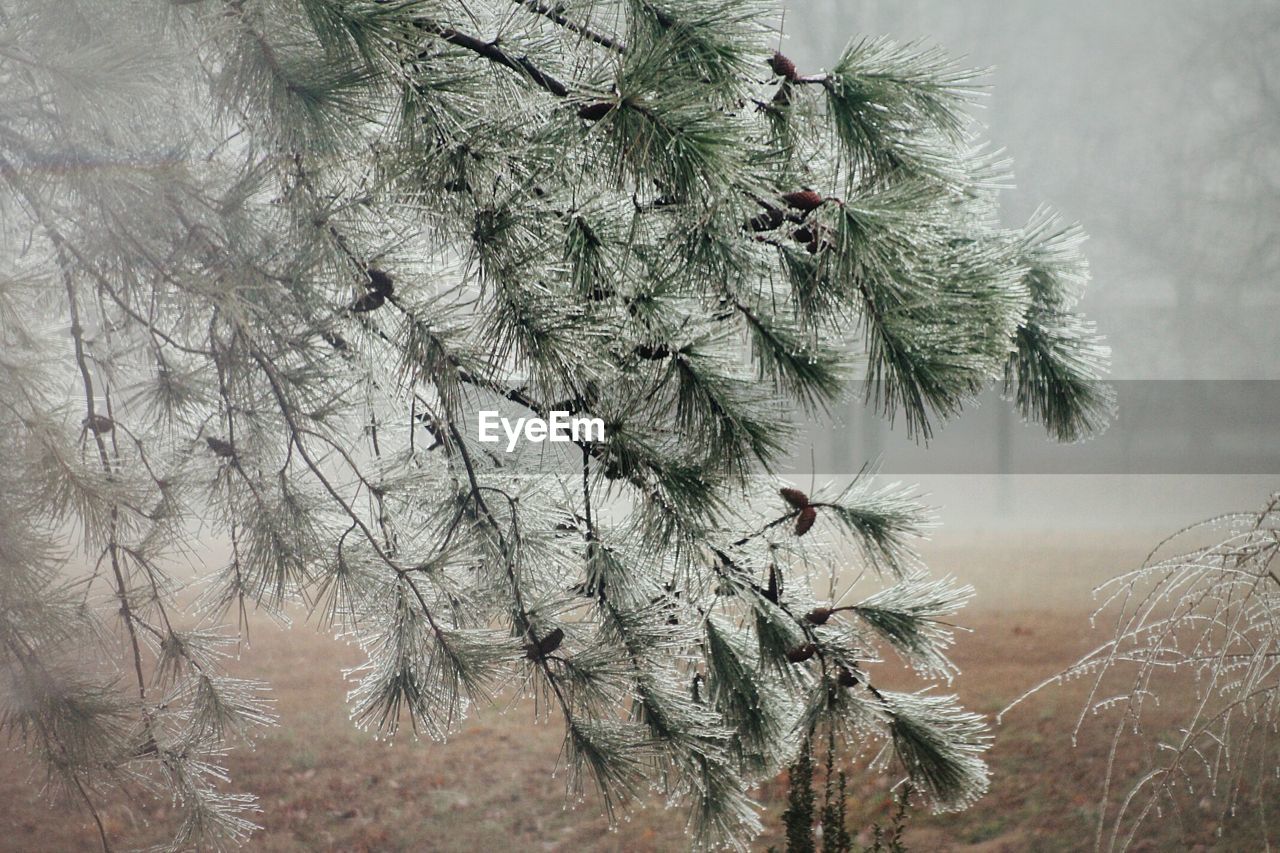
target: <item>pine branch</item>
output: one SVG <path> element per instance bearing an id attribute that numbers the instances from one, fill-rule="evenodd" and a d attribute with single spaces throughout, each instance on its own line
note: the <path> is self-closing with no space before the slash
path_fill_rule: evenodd
<path id="1" fill-rule="evenodd" d="M 508 545 L 500 523 L 489 508 L 483 496 L 483 490 L 477 477 L 474 463 L 456 426 L 450 421 L 446 425 L 453 439 L 452 448 L 462 461 L 470 490 L 470 498 L 495 536 L 498 548 L 504 559 L 504 569 L 515 606 L 513 614 L 518 632 L 535 644 L 541 642 L 533 632 L 533 621 L 525 604 L 516 567 L 516 558 Z M 534 656 L 534 661 L 541 670 L 548 685 L 554 693 L 564 715 L 567 726 L 571 726 L 574 718 L 571 706 L 561 689 L 556 675 L 551 669 L 545 655 L 539 654 Z"/>
<path id="2" fill-rule="evenodd" d="M 829 74 L 805 75 L 777 54 L 762 6 L 721 0 L 622 4 L 619 36 L 596 29 L 596 14 L 550 0 L 492 4 L 463 23 L 426 15 L 420 4 L 303 2 L 293 13 L 236 0 L 183 11 L 183 27 L 120 24 L 91 1 L 76 8 L 90 26 L 67 27 L 57 4 L 29 4 L 0 23 L 9 44 L 31 33 L 88 33 L 84 48 L 29 64 L 0 52 L 16 88 L 12 103 L 58 105 L 0 120 L 0 204 L 15 212 L 8 242 L 31 276 L 0 283 L 0 452 L 17 462 L 0 480 L 2 538 L 20 543 L 16 578 L 0 577 L 0 594 L 48 574 L 35 531 L 83 516 L 97 561 L 69 604 L 41 604 L 33 637 L 55 649 L 96 605 L 118 609 L 112 559 L 129 588 L 129 625 L 154 656 L 145 695 L 169 690 L 148 740 L 109 727 L 119 696 L 68 680 L 66 699 L 102 697 L 84 731 L 59 730 L 90 793 L 111 747 L 152 784 L 169 774 L 183 806 L 175 845 L 233 844 L 249 831 L 244 798 L 221 792 L 206 759 L 240 728 L 267 720 L 252 686 L 223 677 L 214 665 L 220 638 L 178 626 L 165 559 L 199 517 L 230 540 L 230 559 L 199 607 L 219 616 L 236 603 L 243 637 L 249 598 L 277 608 L 297 598 L 338 630 L 353 631 L 366 655 L 349 698 L 358 723 L 394 731 L 406 713 L 415 729 L 443 737 L 470 703 L 510 688 L 563 715 L 572 794 L 593 776 L 610 812 L 651 780 L 689 807 L 691 828 L 705 843 L 744 843 L 758 828 L 748 787 L 793 758 L 794 734 L 870 723 L 897 740 L 896 753 L 938 798 L 979 787 L 969 720 L 875 688 L 861 664 L 886 645 L 933 677 L 945 664 L 950 592 L 913 579 L 877 596 L 815 602 L 806 572 L 836 566 L 808 543 L 848 535 L 874 570 L 911 576 L 920 512 L 903 494 L 858 487 L 835 496 L 783 491 L 784 505 L 754 509 L 764 470 L 794 450 L 782 413 L 834 401 L 845 383 L 843 354 L 862 331 L 886 409 L 906 409 L 912 430 L 959 406 L 1007 368 L 1030 411 L 1063 433 L 1093 389 L 1071 358 L 1089 348 L 1067 305 L 1078 282 L 1075 246 L 997 229 L 990 169 L 961 152 L 963 83 L 936 55 L 862 43 Z M 534 452 L 490 452 L 466 432 L 477 407 L 513 408 L 529 419 L 561 410 L 602 419 L 608 434 Z M 64 359 L 33 332 L 79 309 L 80 360 Z M 85 369 L 87 408 L 64 424 L 55 394 Z M 97 300 L 40 297 L 70 267 Z M 180 153 L 153 169 L 153 116 L 177 111 L 162 130 Z M 517 24 L 510 43 L 476 35 L 497 21 Z M 75 458 L 74 430 L 111 468 Z M 32 729 L 31 744 L 52 765 L 61 759 Z M 837 802 L 830 772 L 823 806 Z"/>
<path id="3" fill-rule="evenodd" d="M 421 30 L 436 36 L 448 43 L 469 51 L 493 63 L 517 72 L 547 92 L 559 98 L 567 98 L 570 92 L 566 85 L 537 66 L 525 55 L 516 56 L 501 48 L 497 42 L 487 42 L 449 26 L 429 21 L 419 20 L 414 23 Z"/>
<path id="4" fill-rule="evenodd" d="M 26 188 L 9 162 L 0 158 L 0 172 L 23 196 L 33 210 L 56 250 L 71 322 L 70 331 L 73 343 L 75 361 L 81 380 L 86 413 L 86 422 L 92 423 L 96 420 L 94 387 L 85 350 L 76 289 L 67 255 L 67 244 L 39 204 L 34 194 Z M 129 638 L 139 699 L 146 704 L 146 681 L 143 671 L 141 649 L 126 580 L 123 574 L 118 555 L 117 530 L 119 507 L 113 502 L 110 512 L 110 524 L 107 537 L 107 551 L 115 581 L 115 591 Z M 111 475 L 113 467 L 105 442 L 100 432 L 92 430 L 99 463 L 106 474 Z"/>
<path id="5" fill-rule="evenodd" d="M 813 832 L 813 818 L 815 795 L 812 786 L 813 769 L 810 742 L 807 738 L 802 745 L 800 755 L 789 770 L 788 807 L 783 816 L 783 821 L 786 828 L 787 848 L 788 853 L 814 853 Z"/>
<path id="6" fill-rule="evenodd" d="M 579 35 L 591 42 L 619 54 L 624 54 L 626 50 L 625 46 L 615 38 L 598 32 L 585 25 L 579 24 L 569 19 L 565 14 L 565 8 L 563 4 L 552 4 L 541 2 L 537 0 L 511 0 L 515 3 L 532 12 L 547 18 L 556 24 L 575 34 Z"/>

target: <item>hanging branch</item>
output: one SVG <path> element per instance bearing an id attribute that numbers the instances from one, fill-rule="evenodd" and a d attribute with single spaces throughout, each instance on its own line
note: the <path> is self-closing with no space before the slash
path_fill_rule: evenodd
<path id="1" fill-rule="evenodd" d="M 249 836 L 252 799 L 224 791 L 215 760 L 230 738 L 272 721 L 254 686 L 223 676 L 213 662 L 248 630 L 250 600 L 274 611 L 298 601 L 366 652 L 349 698 L 356 725 L 448 736 L 470 704 L 509 690 L 564 718 L 571 791 L 593 778 L 609 816 L 655 781 L 688 811 L 699 843 L 747 845 L 760 826 L 750 788 L 794 761 L 798 734 L 827 724 L 860 746 L 872 720 L 923 797 L 941 807 L 961 807 L 984 789 L 982 724 L 950 698 L 881 689 L 866 671 L 887 647 L 929 681 L 949 677 L 950 612 L 966 598 L 963 586 L 927 579 L 911 545 L 924 515 L 909 494 L 855 483 L 834 493 L 780 489 L 771 474 L 797 451 L 788 413 L 818 411 L 841 397 L 851 363 L 864 361 L 886 407 L 921 432 L 1003 377 L 1022 411 L 1064 437 L 1097 427 L 1099 350 L 1071 310 L 1083 276 L 1070 229 L 999 230 L 992 168 L 970 157 L 965 75 L 929 51 L 856 41 L 826 75 L 806 75 L 773 49 L 774 31 L 758 6 L 727 2 L 471 2 L 426 14 L 421 4 L 308 1 L 287 13 L 276 0 L 171 3 L 170 14 L 134 21 L 87 2 L 9 4 L 0 16 L 0 43 L 74 37 L 75 49 L 0 58 L 15 109 L 0 114 L 0 205 L 13 214 L 1 235 L 23 278 L 0 283 L 0 439 L 10 465 L 0 466 L 0 532 L 15 555 L 0 590 L 26 607 L 21 639 L 97 673 L 112 653 L 129 656 L 127 685 L 68 682 L 66 699 L 104 710 L 77 719 L 87 752 L 63 757 L 31 727 L 31 747 L 97 801 L 110 765 L 158 791 L 178 781 L 175 847 L 232 846 Z M 557 411 L 602 421 L 606 433 L 490 450 L 470 430 L 479 409 L 518 412 L 531 434 Z M 230 543 L 197 610 L 209 629 L 182 630 L 169 550 L 199 555 L 196 529 Z M 83 517 L 93 544 L 81 587 L 64 597 L 45 555 L 68 550 L 65 519 Z M 90 490 L 63 480 L 48 451 L 75 431 L 98 448 Z M 866 567 L 893 582 L 882 592 L 816 598 L 811 575 Z M 154 718 L 142 740 L 113 716 L 141 700 Z M 91 632 L 95 610 L 125 611 L 115 639 Z M 839 535 L 854 545 L 840 561 L 819 546 Z M 71 326 L 59 348 L 31 330 Z M 57 392 L 74 386 L 85 399 L 69 410 Z M 0 656 L 23 665 L 7 635 Z"/>

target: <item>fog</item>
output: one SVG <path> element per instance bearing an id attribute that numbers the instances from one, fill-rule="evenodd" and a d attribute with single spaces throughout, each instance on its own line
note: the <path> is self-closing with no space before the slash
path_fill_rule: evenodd
<path id="1" fill-rule="evenodd" d="M 1280 7 L 1274 0 L 1213 4 L 1188 0 L 1085 0 L 1075 3 L 918 0 L 815 0 L 786 7 L 780 48 L 808 72 L 832 65 L 849 38 L 880 35 L 939 44 L 966 66 L 989 69 L 975 112 L 990 141 L 1013 159 L 1016 187 L 1002 198 L 1008 225 L 1021 224 L 1043 203 L 1085 225 L 1094 280 L 1081 305 L 1111 344 L 1120 403 L 1111 433 L 1083 447 L 1058 450 L 1008 416 L 1008 406 L 993 398 L 943 432 L 927 451 L 857 411 L 857 402 L 810 430 L 818 472 L 849 475 L 869 459 L 934 493 L 945 523 L 973 526 L 1176 526 L 1202 515 L 1257 505 L 1280 484 L 1278 349 L 1280 338 Z M 796 478 L 810 477 L 807 459 L 796 466 Z"/>
<path id="2" fill-rule="evenodd" d="M 168 208 L 119 210 L 117 218 L 136 216 L 158 232 L 157 246 L 174 249 L 173 277 L 197 269 L 174 293 L 202 298 L 202 288 L 238 287 L 235 273 L 247 268 L 270 287 L 244 286 L 247 299 L 274 293 L 264 306 L 284 305 L 285 297 L 303 302 L 313 289 L 274 273 L 273 250 L 287 259 L 279 264 L 287 273 L 328 242 L 352 284 L 368 282 L 355 301 L 324 302 L 344 322 L 339 326 L 307 323 L 298 336 L 266 345 L 231 322 L 224 342 L 218 319 L 199 329 L 199 350 L 182 345 L 192 322 L 180 305 L 153 299 L 152 311 L 172 311 L 178 341 L 144 321 L 140 307 L 110 295 L 131 320 L 148 328 L 156 351 L 155 381 L 117 396 L 118 410 L 107 395 L 116 384 L 110 324 L 81 323 L 78 280 L 98 282 L 99 309 L 86 312 L 109 317 L 105 295 L 112 280 L 72 248 L 53 215 L 43 215 L 38 192 L 12 180 L 57 257 L 71 315 L 48 327 L 20 330 L 34 338 L 56 333 L 67 365 L 74 352 L 79 445 L 67 444 L 66 459 L 90 460 L 86 472 L 63 463 L 52 438 L 31 441 L 52 486 L 33 488 L 41 507 L 28 513 L 27 483 L 11 492 L 24 500 L 7 525 L 0 523 L 0 579 L 18 578 L 6 588 L 0 583 L 0 614 L 12 660 L 0 661 L 0 728 L 19 722 L 17 742 L 36 742 L 28 727 L 49 743 L 47 763 L 72 781 L 91 813 L 106 850 L 108 835 L 169 832 L 169 823 L 254 809 L 238 792 L 221 799 L 190 782 L 204 774 L 222 798 L 224 753 L 236 788 L 260 795 L 265 831 L 250 842 L 252 849 L 683 849 L 690 826 L 656 805 L 608 834 L 592 799 L 566 804 L 559 781 L 548 784 L 545 772 L 576 753 L 626 782 L 660 763 L 665 769 L 693 768 L 689 790 L 728 823 L 735 803 L 717 812 L 721 765 L 753 758 L 750 741 L 803 737 L 800 724 L 851 707 L 859 734 L 875 720 L 884 721 L 885 743 L 901 751 L 908 767 L 928 764 L 919 756 L 942 755 L 952 777 L 984 736 L 965 734 L 960 714 L 934 722 L 921 699 L 872 687 L 864 671 L 880 665 L 872 639 L 878 632 L 932 666 L 921 651 L 950 616 L 940 602 L 949 597 L 919 578 L 866 570 L 896 561 L 854 553 L 854 544 L 809 549 L 796 544 L 822 512 L 857 533 L 869 553 L 890 552 L 910 513 L 869 503 L 857 521 L 858 509 L 840 511 L 817 488 L 875 472 L 886 482 L 909 483 L 935 512 L 933 535 L 920 551 L 936 578 L 952 576 L 976 589 L 976 604 L 958 622 L 972 633 L 956 649 L 965 706 L 986 714 L 1071 661 L 1086 638 L 1091 589 L 1140 563 L 1150 547 L 1169 532 L 1229 511 L 1258 509 L 1280 488 L 1280 0 L 808 0 L 784 5 L 777 48 L 794 60 L 801 74 L 815 73 L 835 63 L 850 39 L 886 36 L 945 48 L 961 64 L 986 69 L 986 88 L 974 98 L 983 138 L 1012 158 L 1016 186 L 1003 194 L 1002 214 L 1010 227 L 1021 227 L 1044 205 L 1080 222 L 1090 235 L 1087 251 L 1094 279 L 1080 306 L 1112 347 L 1116 416 L 1105 434 L 1072 445 L 1055 445 L 1038 425 L 1025 424 L 999 388 L 974 401 L 960 418 L 938 426 L 927 443 L 908 437 L 901 418 L 883 417 L 856 382 L 848 400 L 807 421 L 801 413 L 791 462 L 775 473 L 805 493 L 758 491 L 781 510 L 783 498 L 791 508 L 734 542 L 722 528 L 700 535 L 702 508 L 665 492 L 667 481 L 696 483 L 678 456 L 668 470 L 652 462 L 642 429 L 593 461 L 597 447 L 538 447 L 539 465 L 504 464 L 517 443 L 515 422 L 481 420 L 467 402 L 442 400 L 465 386 L 491 391 L 522 415 L 542 413 L 516 380 L 489 382 L 471 362 L 454 354 L 449 302 L 428 322 L 393 302 L 405 316 L 403 342 L 363 315 L 393 300 L 390 271 L 402 269 L 373 254 L 376 239 L 400 243 L 395 221 L 354 217 L 341 228 L 343 208 L 370 204 L 343 186 L 330 200 L 312 182 L 302 154 L 282 160 L 294 176 L 279 185 L 282 224 L 333 240 L 282 240 L 287 229 L 250 226 L 245 243 L 264 257 L 259 260 L 237 246 L 236 233 L 205 235 L 231 216 L 179 215 L 170 241 Z M 995 786 L 969 816 L 913 817 L 912 850 L 973 842 L 971 849 L 1023 849 L 1080 842 L 1091 828 L 1097 777 L 1108 784 L 1139 766 L 1074 748 L 1068 733 L 1082 699 L 1067 692 L 1010 722 L 991 755 Z M 0 755 L 0 849 L 85 849 L 89 819 L 34 797 L 38 775 Z M 350 722 L 374 722 L 381 735 L 412 704 L 416 713 L 412 733 L 440 737 L 462 717 L 461 687 L 500 685 L 498 712 L 470 721 L 452 746 L 391 750 L 356 732 Z M 173 450 L 174 480 L 152 468 L 143 443 L 116 413 L 168 406 L 182 413 L 217 406 L 199 427 L 155 442 Z M 227 3 L 213 14 L 228 20 L 292 97 L 310 90 L 279 70 L 294 60 L 254 29 L 259 11 L 265 21 L 272 4 Z M 329 437 L 330 408 L 345 417 L 346 391 L 324 398 L 347 374 L 310 372 L 313 358 L 306 347 L 322 336 L 319 358 L 352 367 L 374 416 L 363 411 L 348 445 Z M 1231 624 L 1219 662 L 1255 655 L 1240 680 L 1252 698 L 1277 669 L 1259 664 L 1276 647 L 1270 634 L 1256 641 L 1236 624 L 1274 631 L 1274 622 L 1252 617 Z M 436 385 L 446 417 L 439 419 L 421 397 L 405 393 L 405 413 L 391 397 L 395 364 L 379 362 L 382 338 L 391 347 L 418 350 L 404 372 Z M 46 591 L 46 574 L 58 578 L 46 531 L 27 523 L 27 515 L 72 532 L 71 518 L 83 518 L 87 537 L 65 564 L 66 577 L 86 579 L 83 593 L 76 586 Z M 34 171 L 162 169 L 162 166 L 88 157 L 52 139 L 48 158 L 33 155 Z M 444 189 L 467 197 L 456 210 L 475 218 L 473 241 L 483 244 L 490 219 L 500 218 L 495 204 L 479 210 L 479 194 L 468 185 L 469 145 L 457 145 L 458 170 Z M 526 58 L 467 35 L 468 49 L 491 61 L 507 83 L 534 82 L 559 93 Z M 282 632 L 265 625 L 275 599 L 316 595 L 306 617 L 325 630 Z M 252 748 L 228 751 L 222 718 L 264 722 L 277 710 L 285 724 Z M 624 495 L 643 494 L 645 502 L 663 507 L 654 517 L 693 516 L 665 538 L 637 525 L 634 537 L 622 525 L 640 517 Z M 685 348 L 656 339 L 644 345 L 625 339 L 612 357 L 688 363 Z M 458 410 L 498 449 L 478 478 L 456 424 Z M 396 69 L 415 85 L 434 85 L 431 53 L 395 54 Z M 406 19 L 397 32 L 460 43 L 464 35 L 429 17 Z M 393 465 L 405 467 L 444 444 L 456 483 L 433 479 L 436 468 L 415 467 L 402 478 Z M 616 107 L 611 102 L 564 101 L 590 132 Z M 861 582 L 897 586 L 896 596 L 851 608 Z M 566 497 L 545 500 L 538 490 L 524 501 L 525 471 L 536 470 Z M 525 3 L 503 6 L 513 16 L 532 11 L 552 19 L 582 7 Z M 592 273 L 578 292 L 608 306 L 622 303 Z M 596 380 L 573 384 L 575 413 L 595 408 Z M 111 680 L 99 697 L 69 674 L 100 668 Z M 207 584 L 204 610 L 185 611 L 192 571 Z M 295 376 L 324 375 L 322 394 L 290 394 Z M 253 117 L 272 110 L 246 110 L 245 125 L 217 146 L 251 143 Z M 882 793 L 851 777 L 850 801 L 877 804 Z M 189 202 L 215 206 L 177 179 L 173 211 Z M 207 491 L 180 487 L 187 472 L 217 472 Z M 781 816 L 780 781 L 762 786 L 765 808 Z M 502 322 L 473 338 L 512 349 Z M 502 111 L 501 88 L 483 88 L 483 115 Z M 133 479 L 117 475 L 134 459 L 146 468 L 134 500 Z M 123 805 L 107 802 L 115 778 L 131 780 Z M 100 645 L 80 646 L 79 619 L 100 633 Z M 388 249 L 389 257 L 415 273 L 407 259 L 418 243 Z M 528 705 L 542 723 L 563 710 L 568 726 L 529 725 Z M 1162 709 L 1207 705 L 1172 692 Z M 257 684 L 244 677 L 270 680 L 278 691 L 260 704 Z M 556 215 L 590 233 L 575 204 Z M 761 749 L 760 767 L 790 754 L 777 746 Z M 1189 810 L 1192 823 L 1212 817 L 1208 798 Z M 795 688 L 794 706 L 774 713 L 775 696 Z M 34 434 L 47 428 L 20 417 L 6 421 Z M 517 683 L 533 701 L 519 706 L 506 688 Z M 71 658 L 63 672 L 27 662 Z M 809 252 L 817 254 L 824 238 L 812 220 Z M 165 14 L 205 14 L 179 0 Z M 712 417 L 734 415 L 710 392 Z M 1142 722 L 1151 732 L 1175 730 L 1162 718 Z M 1273 724 L 1276 688 L 1265 694 L 1268 726 Z M 184 355 L 204 373 L 187 384 Z M 273 89 L 245 75 L 244 93 Z M 469 325 L 457 325 L 457 353 L 463 353 Z M 139 99 L 140 104 L 176 103 L 183 96 L 175 86 L 167 101 Z M 177 107 L 171 126 L 181 140 L 185 118 Z M 119 247 L 120 256 L 144 255 L 150 246 Z M 636 223 L 641 211 L 666 204 L 661 198 L 644 205 L 635 197 Z M 212 615 L 224 613 L 228 632 L 214 631 Z M 43 120 L 45 106 L 33 97 L 30 113 Z M 253 613 L 245 607 L 254 594 L 267 604 Z M 395 292 L 413 309 L 413 286 Z M 835 636 L 842 611 L 854 627 Z M 887 653 L 876 679 L 900 659 Z M 613 702 L 631 704 L 627 726 Z M 90 594 L 103 603 L 90 625 Z M 717 624 L 731 619 L 758 638 Z M 304 349 L 304 358 L 277 355 L 287 347 Z M 545 334 L 526 319 L 506 324 Z M 1245 549 L 1230 551 L 1238 576 Z M 151 183 L 142 182 L 136 198 L 151 199 Z M 813 668 L 811 680 L 782 661 Z M 810 590 L 830 568 L 829 588 Z M 517 247 L 525 237 L 493 232 Z M 328 509 L 312 512 L 311 491 Z M 440 218 L 455 215 L 450 206 L 429 213 Z M 659 267 L 641 257 L 642 276 Z M 293 319 L 262 331 L 287 332 Z M 511 305 L 530 315 L 544 305 Z M 348 647 L 322 634 L 339 630 Z M 118 656 L 120 669 L 107 668 L 105 656 Z M 14 471 L 39 470 L 19 458 Z M 842 700 L 844 687 L 866 698 Z M 520 188 L 545 195 L 532 180 Z M 645 56 L 630 40 L 628 56 Z M 138 694 L 116 705 L 114 694 Z M 1152 820 L 1172 832 L 1174 820 Z M 93 802 L 102 794 L 104 821 Z M 845 777 L 840 775 L 840 798 L 845 799 Z"/>

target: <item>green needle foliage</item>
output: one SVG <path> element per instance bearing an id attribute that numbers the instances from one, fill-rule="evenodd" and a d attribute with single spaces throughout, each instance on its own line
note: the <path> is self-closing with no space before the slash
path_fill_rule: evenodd
<path id="1" fill-rule="evenodd" d="M 805 741 L 798 758 L 789 770 L 788 807 L 782 816 L 786 832 L 787 850 L 791 853 L 812 853 L 815 849 L 812 830 L 816 797 L 812 786 L 813 768 L 810 742 Z"/>
<path id="2" fill-rule="evenodd" d="M 1097 427 L 1108 401 L 1096 381 L 1106 352 L 1070 307 L 1084 278 L 1077 232 L 1044 215 L 1022 231 L 998 224 L 999 166 L 980 151 L 965 106 L 976 80 L 930 48 L 856 41 L 827 73 L 804 73 L 772 50 L 778 26 L 768 5 L 734 0 L 535 2 L 488 0 L 0 0 L 0 612 L 0 724 L 47 768 L 50 784 L 93 814 L 121 788 L 172 797 L 180 817 L 173 846 L 232 847 L 252 831 L 253 797 L 233 792 L 219 762 L 234 740 L 273 720 L 264 685 L 228 678 L 221 665 L 255 609 L 279 615 L 296 602 L 365 650 L 349 699 L 357 726 L 443 737 L 498 691 L 519 690 L 564 722 L 572 794 L 594 786 L 611 814 L 649 784 L 689 810 L 689 829 L 701 842 L 744 845 L 760 827 L 750 783 L 787 765 L 820 724 L 859 744 L 879 738 L 933 807 L 962 807 L 985 789 L 983 724 L 948 698 L 878 691 L 866 670 L 884 644 L 930 676 L 948 674 L 945 616 L 967 592 L 926 579 L 911 548 L 925 517 L 909 494 L 858 480 L 846 491 L 779 498 L 771 470 L 795 451 L 790 417 L 831 406 L 860 368 L 877 405 L 920 437 L 1002 377 L 1024 413 L 1071 440 Z M 484 407 L 532 417 L 558 410 L 603 420 L 607 437 L 506 451 L 478 440 L 475 413 Z M 893 584 L 877 594 L 818 595 L 818 581 L 865 563 Z"/>

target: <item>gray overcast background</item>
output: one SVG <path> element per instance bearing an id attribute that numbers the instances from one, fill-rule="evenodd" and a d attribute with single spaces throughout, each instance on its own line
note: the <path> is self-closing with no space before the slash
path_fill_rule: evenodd
<path id="1" fill-rule="evenodd" d="M 1013 157 L 1018 189 L 1005 195 L 1004 206 L 1011 223 L 1024 221 L 1043 202 L 1084 223 L 1095 281 L 1083 304 L 1113 345 L 1116 379 L 1225 378 L 1280 379 L 1276 354 L 1280 339 L 1280 40 L 1280 0 L 1075 0 L 1069 3 L 1034 0 L 811 0 L 786 3 L 784 50 L 806 69 L 832 65 L 850 36 L 887 34 L 899 40 L 927 38 L 974 67 L 990 68 L 990 88 L 977 115 L 989 128 L 989 138 Z"/>
<path id="2" fill-rule="evenodd" d="M 930 492 L 945 524 L 964 526 L 1138 526 L 1166 529 L 1226 510 L 1253 508 L 1280 486 L 1280 382 L 1222 387 L 1222 380 L 1280 380 L 1280 0 L 1078 0 L 1068 3 L 1039 0 L 813 0 L 787 3 L 782 48 L 806 72 L 832 65 L 850 37 L 883 35 L 938 44 L 970 67 L 990 68 L 977 114 L 993 144 L 1013 158 L 1017 187 L 1002 199 L 1007 222 L 1018 225 L 1043 203 L 1082 223 L 1091 236 L 1087 249 L 1095 279 L 1082 304 L 1113 346 L 1113 378 L 1123 380 L 1219 380 L 1211 383 L 1123 383 L 1119 420 L 1109 435 L 1082 448 L 1053 448 L 993 399 L 946 428 L 926 454 L 855 406 L 812 430 L 816 470 L 846 475 L 871 458 Z M 794 471 L 796 481 L 807 481 L 813 468 L 806 459 Z"/>

